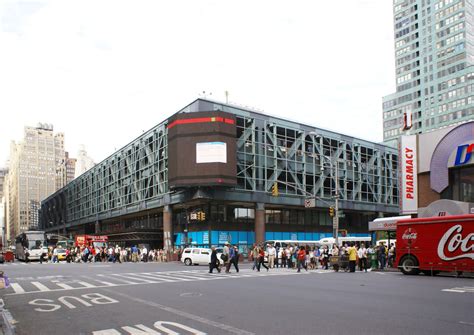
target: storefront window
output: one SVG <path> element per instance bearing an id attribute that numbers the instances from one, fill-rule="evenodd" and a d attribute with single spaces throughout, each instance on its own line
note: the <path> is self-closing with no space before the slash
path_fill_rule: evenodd
<path id="1" fill-rule="evenodd" d="M 450 175 L 450 186 L 444 191 L 441 196 L 444 199 L 448 199 L 457 201 L 468 202 L 474 202 L 474 166 L 469 166 L 471 167 L 467 167 L 456 169 L 450 169 L 449 173 Z"/>

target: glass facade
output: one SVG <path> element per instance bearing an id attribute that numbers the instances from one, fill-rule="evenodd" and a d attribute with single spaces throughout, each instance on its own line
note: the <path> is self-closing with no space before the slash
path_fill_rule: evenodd
<path id="1" fill-rule="evenodd" d="M 473 2 L 466 0 L 394 0 L 394 16 L 396 72 L 396 93 L 386 96 L 383 103 L 384 137 L 385 143 L 395 146 L 400 135 L 416 134 L 447 126 L 461 123 L 474 118 L 474 53 Z"/>
<path id="2" fill-rule="evenodd" d="M 465 202 L 470 202 L 474 203 L 474 166 L 469 166 L 469 167 L 450 169 L 449 174 L 450 181 L 449 186 L 440 196 L 444 199 L 448 199 Z"/>
<path id="3" fill-rule="evenodd" d="M 42 227 L 47 230 L 53 230 L 60 226 L 80 227 L 84 225 L 96 225 L 96 229 L 122 231 L 140 229 L 142 221 L 148 224 L 149 220 L 144 213 L 162 213 L 164 206 L 171 206 L 173 224 L 178 235 L 183 233 L 185 224 L 190 224 L 189 233 L 208 232 L 212 241 L 214 231 L 246 231 L 250 234 L 255 227 L 257 202 L 265 206 L 265 221 L 271 227 L 287 227 L 288 231 L 299 231 L 295 227 L 314 229 L 330 230 L 331 222 L 326 210 L 334 201 L 335 192 L 339 189 L 340 209 L 363 213 L 398 213 L 398 155 L 395 149 L 382 145 L 274 117 L 250 110 L 202 99 L 198 99 L 177 113 L 210 112 L 227 112 L 236 116 L 236 155 L 237 185 L 233 187 L 209 187 L 170 189 L 168 182 L 168 119 L 159 124 L 82 175 L 42 202 L 41 215 Z M 303 210 L 304 198 L 315 197 L 317 210 Z M 161 221 L 146 228 L 161 229 Z M 272 196 L 272 188 L 277 185 L 279 196 Z M 174 238 L 179 241 L 180 235 Z"/>

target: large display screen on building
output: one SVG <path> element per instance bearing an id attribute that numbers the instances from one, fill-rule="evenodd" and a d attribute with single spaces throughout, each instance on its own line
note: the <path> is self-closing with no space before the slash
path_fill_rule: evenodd
<path id="1" fill-rule="evenodd" d="M 236 171 L 236 128 L 235 115 L 219 111 L 210 112 L 177 113 L 169 119 L 168 128 L 168 181 L 171 188 L 181 187 L 208 186 L 218 185 L 227 186 L 233 186 L 237 184 Z"/>
<path id="2" fill-rule="evenodd" d="M 224 142 L 206 142 L 202 143 L 196 143 L 196 163 L 227 163 L 227 144 Z"/>

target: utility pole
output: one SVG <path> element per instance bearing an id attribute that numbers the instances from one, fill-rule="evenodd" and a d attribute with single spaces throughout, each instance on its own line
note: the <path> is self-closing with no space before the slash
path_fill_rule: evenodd
<path id="1" fill-rule="evenodd" d="M 333 218 L 333 237 L 335 238 L 335 242 L 338 247 L 338 241 L 339 219 L 339 191 L 338 170 L 338 163 L 336 159 L 335 170 L 335 214 Z"/>

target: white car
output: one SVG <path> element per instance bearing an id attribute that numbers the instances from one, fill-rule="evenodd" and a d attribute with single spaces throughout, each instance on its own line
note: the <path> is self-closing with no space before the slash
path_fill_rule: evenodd
<path id="1" fill-rule="evenodd" d="M 189 247 L 191 248 L 185 248 L 181 256 L 181 260 L 184 264 L 189 266 L 192 265 L 207 265 L 210 263 L 210 259 L 212 251 L 211 249 L 207 248 Z M 221 255 L 218 250 L 217 258 L 222 265 L 223 263 L 220 257 Z"/>

